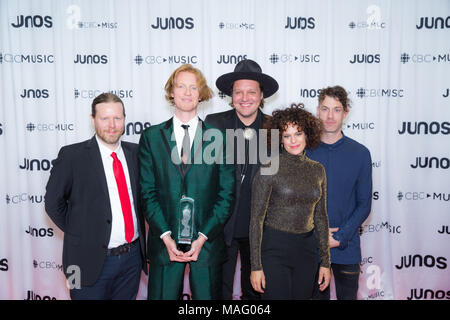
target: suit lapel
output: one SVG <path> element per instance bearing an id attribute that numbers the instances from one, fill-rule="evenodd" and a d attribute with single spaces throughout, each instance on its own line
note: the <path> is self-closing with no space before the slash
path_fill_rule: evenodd
<path id="1" fill-rule="evenodd" d="M 92 167 L 94 174 L 95 180 L 100 183 L 102 192 L 103 192 L 108 204 L 110 203 L 109 195 L 105 173 L 99 147 L 95 136 L 90 140 L 88 141 L 86 146 L 89 157 L 91 161 L 89 165 Z M 111 211 L 108 213 L 111 214 Z"/>
<path id="2" fill-rule="evenodd" d="M 171 162 L 176 168 L 180 175 L 183 177 L 183 171 L 181 167 L 181 161 L 179 156 L 173 129 L 173 117 L 167 121 L 165 125 L 160 131 L 162 139 Z"/>

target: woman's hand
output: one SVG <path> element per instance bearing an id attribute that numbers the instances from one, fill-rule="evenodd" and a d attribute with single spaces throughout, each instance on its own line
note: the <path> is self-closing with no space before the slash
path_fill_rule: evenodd
<path id="1" fill-rule="evenodd" d="M 250 280 L 253 288 L 256 292 L 263 293 L 266 285 L 265 276 L 263 270 L 260 270 L 256 271 L 251 271 L 251 273 Z"/>
<path id="2" fill-rule="evenodd" d="M 322 267 L 320 267 L 319 272 L 318 282 L 320 291 L 324 291 L 328 286 L 330 282 L 331 278 L 331 272 L 330 268 Z"/>

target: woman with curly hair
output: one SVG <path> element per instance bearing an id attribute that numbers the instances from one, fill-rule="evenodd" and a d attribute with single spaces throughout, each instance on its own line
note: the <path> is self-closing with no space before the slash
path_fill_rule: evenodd
<path id="1" fill-rule="evenodd" d="M 321 164 L 306 157 L 305 148 L 311 149 L 319 146 L 322 129 L 321 121 L 305 110 L 303 104 L 293 104 L 288 109 L 274 111 L 269 125 L 271 130 L 278 129 L 280 133 L 279 171 L 273 175 L 263 175 L 260 170 L 253 181 L 250 232 L 251 268 L 251 282 L 254 289 L 263 294 L 263 299 L 310 299 L 316 284 L 322 292 L 329 284 L 331 275 L 330 266 L 328 219 L 326 208 L 326 177 L 324 168 Z M 314 283 L 319 262 L 317 248 L 319 249 L 320 263 L 318 284 Z"/>

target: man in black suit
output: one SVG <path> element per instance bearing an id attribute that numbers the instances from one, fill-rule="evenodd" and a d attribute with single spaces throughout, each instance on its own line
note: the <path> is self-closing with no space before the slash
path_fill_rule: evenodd
<path id="1" fill-rule="evenodd" d="M 114 94 L 102 93 L 93 100 L 91 120 L 97 134 L 89 140 L 61 148 L 52 168 L 46 188 L 45 201 L 45 209 L 50 218 L 64 233 L 63 258 L 63 269 L 69 281 L 78 269 L 80 277 L 79 288 L 70 288 L 71 299 L 135 299 L 139 288 L 141 270 L 147 273 L 145 254 L 145 221 L 140 210 L 139 169 L 137 153 L 138 145 L 120 140 L 125 127 L 125 112 L 122 100 Z"/>
<path id="2" fill-rule="evenodd" d="M 231 105 L 234 110 L 208 115 L 204 121 L 222 130 L 231 129 L 242 129 L 235 131 L 235 148 L 234 152 L 236 168 L 236 200 L 233 212 L 224 229 L 228 253 L 228 258 L 223 267 L 223 299 L 232 300 L 234 277 L 238 252 L 240 252 L 241 266 L 241 278 L 242 300 L 259 300 L 259 295 L 253 289 L 250 282 L 250 265 L 249 230 L 251 195 L 252 182 L 260 163 L 258 148 L 259 130 L 270 117 L 260 110 L 264 104 L 264 99 L 274 94 L 278 89 L 278 84 L 276 80 L 262 72 L 261 67 L 254 61 L 248 59 L 238 63 L 233 72 L 222 75 L 216 80 L 216 85 L 220 91 L 232 97 Z M 239 139 L 245 142 L 239 145 Z"/>

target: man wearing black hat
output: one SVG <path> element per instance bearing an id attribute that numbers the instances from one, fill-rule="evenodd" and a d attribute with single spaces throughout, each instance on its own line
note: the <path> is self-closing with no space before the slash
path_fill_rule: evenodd
<path id="1" fill-rule="evenodd" d="M 254 291 L 250 282 L 250 271 L 249 229 L 252 181 L 259 167 L 258 134 L 259 130 L 270 117 L 260 110 L 264 104 L 264 99 L 273 95 L 278 89 L 278 84 L 275 79 L 263 73 L 261 68 L 255 61 L 247 59 L 238 63 L 233 72 L 222 75 L 216 80 L 216 85 L 219 90 L 232 98 L 230 105 L 235 109 L 210 115 L 204 121 L 222 130 L 231 129 L 235 130 L 234 156 L 236 167 L 236 200 L 233 212 L 225 226 L 224 231 L 228 254 L 228 258 L 223 267 L 223 299 L 232 300 L 234 277 L 238 252 L 240 253 L 241 265 L 241 277 L 242 299 L 247 300 L 259 299 L 259 294 Z M 240 144 L 239 139 L 245 143 Z"/>

